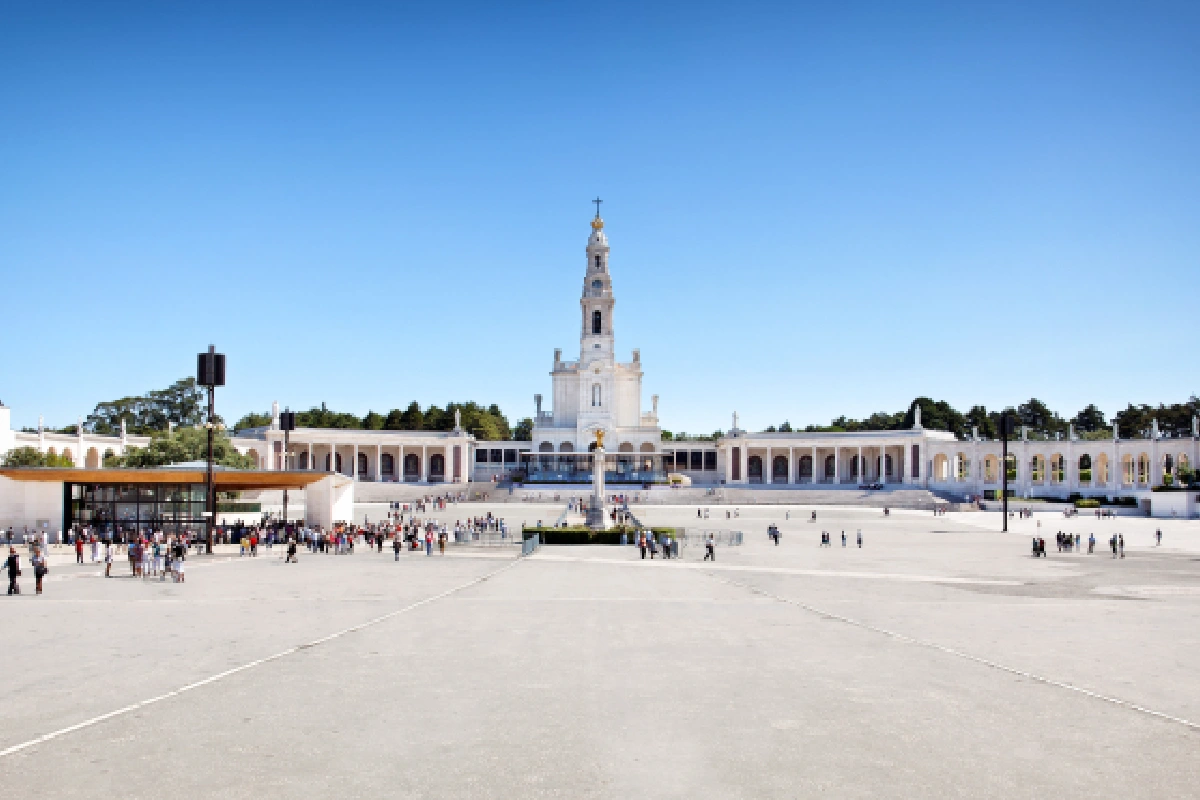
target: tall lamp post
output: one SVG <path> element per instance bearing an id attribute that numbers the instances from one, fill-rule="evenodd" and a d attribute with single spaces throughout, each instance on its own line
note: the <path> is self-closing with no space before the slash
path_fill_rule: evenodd
<path id="1" fill-rule="evenodd" d="M 213 469 L 213 457 L 215 426 L 215 387 L 225 385 L 225 355 L 216 353 L 214 345 L 210 345 L 207 352 L 198 353 L 197 382 L 208 389 L 208 410 L 206 423 L 207 433 L 207 466 L 206 489 L 206 552 L 211 555 L 214 545 L 214 529 L 216 508 Z"/>
<path id="2" fill-rule="evenodd" d="M 280 414 L 280 427 L 284 432 L 284 437 L 283 460 L 282 467 L 284 471 L 290 470 L 289 454 L 290 432 L 295 429 L 295 413 L 285 408 L 285 411 Z M 288 520 L 287 516 L 288 494 L 286 486 L 283 491 L 283 536 L 287 535 L 287 526 Z"/>
<path id="3" fill-rule="evenodd" d="M 1011 414 L 1005 412 L 1001 414 L 1000 431 L 1002 439 L 1002 532 L 1008 532 L 1008 439 L 1013 434 L 1015 427 L 1015 420 Z"/>

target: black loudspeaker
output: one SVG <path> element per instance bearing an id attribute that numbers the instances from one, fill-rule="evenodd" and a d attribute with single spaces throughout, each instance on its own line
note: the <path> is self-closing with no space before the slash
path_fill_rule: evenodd
<path id="1" fill-rule="evenodd" d="M 225 355 L 212 352 L 198 353 L 197 372 L 197 382 L 203 386 L 225 386 Z"/>
<path id="2" fill-rule="evenodd" d="M 1016 427 L 1016 420 L 1012 415 L 1006 414 L 1002 414 L 1000 420 L 1000 432 L 1002 436 L 1009 437 L 1014 435 Z"/>
<path id="3" fill-rule="evenodd" d="M 286 411 L 280 413 L 280 430 L 291 431 L 295 430 L 295 412 Z"/>

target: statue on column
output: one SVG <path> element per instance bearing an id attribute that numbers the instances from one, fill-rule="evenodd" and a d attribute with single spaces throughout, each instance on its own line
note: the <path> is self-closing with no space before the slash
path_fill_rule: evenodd
<path id="1" fill-rule="evenodd" d="M 455 422 L 454 426 L 454 430 L 457 431 L 461 430 L 461 411 L 456 408 L 454 414 L 454 418 Z"/>

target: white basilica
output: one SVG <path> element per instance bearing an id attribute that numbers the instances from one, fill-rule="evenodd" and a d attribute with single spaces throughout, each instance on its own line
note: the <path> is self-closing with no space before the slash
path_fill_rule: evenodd
<path id="1" fill-rule="evenodd" d="M 592 231 L 586 247 L 586 266 L 580 301 L 580 348 L 578 361 L 563 361 L 561 349 L 555 349 L 552 372 L 553 408 L 548 411 L 542 409 L 542 395 L 535 395 L 536 413 L 534 420 L 533 440 L 537 451 L 568 453 L 586 451 L 593 446 L 598 432 L 603 433 L 609 448 L 624 452 L 656 453 L 662 435 L 657 418 L 657 394 L 652 399 L 652 412 L 641 412 L 642 380 L 643 375 L 639 349 L 633 349 L 631 362 L 617 362 L 615 350 L 613 312 L 615 303 L 609 264 L 610 250 L 602 219 L 598 213 L 591 223 Z"/>

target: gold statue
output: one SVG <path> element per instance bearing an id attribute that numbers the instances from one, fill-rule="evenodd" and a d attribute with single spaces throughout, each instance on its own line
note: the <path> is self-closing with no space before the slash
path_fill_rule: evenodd
<path id="1" fill-rule="evenodd" d="M 603 449 L 604 434 L 604 430 L 598 430 L 595 432 L 596 440 L 596 449 Z"/>

